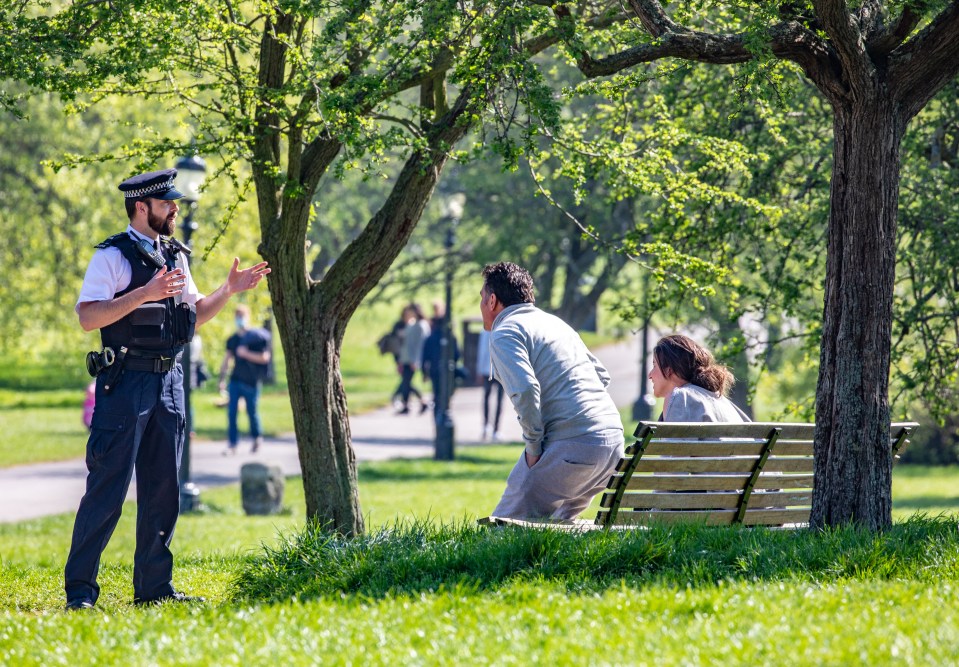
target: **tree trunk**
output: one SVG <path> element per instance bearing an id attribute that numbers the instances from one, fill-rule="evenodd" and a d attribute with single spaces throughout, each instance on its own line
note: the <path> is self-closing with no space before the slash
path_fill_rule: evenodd
<path id="1" fill-rule="evenodd" d="M 364 532 L 364 522 L 359 503 L 355 455 L 352 447 L 346 396 L 340 371 L 340 347 L 345 323 L 339 323 L 322 304 L 307 308 L 275 307 L 276 312 L 282 312 L 285 321 L 278 330 L 294 335 L 282 335 L 286 357 L 298 359 L 298 364 L 287 364 L 287 377 L 303 479 L 307 518 L 322 522 L 331 530 L 346 535 L 357 535 Z"/>
<path id="2" fill-rule="evenodd" d="M 754 415 L 752 406 L 749 400 L 750 391 L 749 374 L 749 361 L 745 346 L 739 348 L 734 358 L 727 360 L 736 380 L 730 394 L 730 400 L 743 410 L 746 415 L 752 419 Z M 717 323 L 721 341 L 733 341 L 739 339 L 744 339 L 744 335 L 737 319 L 730 319 L 729 315 L 721 308 L 710 308 Z"/>
<path id="3" fill-rule="evenodd" d="M 884 86 L 878 85 L 870 99 L 848 99 L 845 104 L 833 101 L 835 143 L 831 195 L 821 357 L 816 402 L 815 471 L 811 526 L 818 527 L 855 523 L 876 530 L 891 525 L 891 467 L 888 392 L 901 140 L 905 124 Z"/>

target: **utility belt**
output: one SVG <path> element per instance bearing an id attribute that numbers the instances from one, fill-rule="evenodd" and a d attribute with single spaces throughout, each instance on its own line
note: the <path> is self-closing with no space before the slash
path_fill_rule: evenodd
<path id="1" fill-rule="evenodd" d="M 170 371 L 180 360 L 182 356 L 182 351 L 171 355 L 165 355 L 159 352 L 131 349 L 121 346 L 117 352 L 112 347 L 105 347 L 101 352 L 91 351 L 86 355 L 86 365 L 89 375 L 96 377 L 105 372 L 103 388 L 108 395 L 119 382 L 124 370 L 139 371 L 162 373 Z"/>
<path id="2" fill-rule="evenodd" d="M 137 350 L 128 350 L 123 363 L 125 368 L 134 371 L 144 371 L 156 373 L 161 373 L 170 371 L 182 357 L 182 352 L 177 353 L 173 356 L 169 356 L 154 352 L 150 352 Z"/>

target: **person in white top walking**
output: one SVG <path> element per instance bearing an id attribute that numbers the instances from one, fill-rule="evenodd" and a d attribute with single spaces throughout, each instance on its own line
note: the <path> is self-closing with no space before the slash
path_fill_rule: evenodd
<path id="1" fill-rule="evenodd" d="M 490 333 L 484 329 L 479 335 L 477 354 L 476 377 L 482 379 L 483 391 L 483 442 L 498 442 L 500 438 L 499 429 L 504 393 L 503 387 L 497 380 L 492 377 L 492 368 L 490 354 Z M 492 422 L 490 418 L 490 397 L 496 391 L 495 407 Z"/>

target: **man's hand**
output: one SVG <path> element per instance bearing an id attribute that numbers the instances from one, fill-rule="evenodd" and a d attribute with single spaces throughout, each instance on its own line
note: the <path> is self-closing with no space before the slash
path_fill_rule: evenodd
<path id="1" fill-rule="evenodd" d="M 261 262 L 246 269 L 239 270 L 239 258 L 235 258 L 227 280 L 227 286 L 230 293 L 233 294 L 252 289 L 258 285 L 261 279 L 271 272 L 267 262 Z"/>
<path id="2" fill-rule="evenodd" d="M 164 299 L 178 295 L 183 291 L 185 284 L 185 277 L 182 269 L 174 268 L 171 272 L 164 266 L 141 288 L 142 294 L 145 298 L 144 302 L 149 302 L 160 301 Z"/>
<path id="3" fill-rule="evenodd" d="M 196 307 L 197 311 L 196 323 L 198 327 L 212 318 L 221 310 L 231 295 L 252 289 L 257 286 L 264 276 L 268 275 L 271 271 L 266 262 L 261 262 L 246 269 L 239 270 L 239 258 L 235 258 L 227 280 L 211 294 L 197 301 Z"/>
<path id="4" fill-rule="evenodd" d="M 540 460 L 541 456 L 540 454 L 535 456 L 531 455 L 527 450 L 525 453 L 526 462 L 528 467 L 531 468 Z"/>
<path id="5" fill-rule="evenodd" d="M 81 326 L 86 331 L 99 329 L 114 323 L 128 315 L 141 305 L 148 302 L 156 302 L 180 294 L 185 286 L 185 275 L 179 267 L 169 272 L 164 266 L 146 284 L 119 297 L 102 301 L 89 301 L 78 304 L 77 309 Z"/>

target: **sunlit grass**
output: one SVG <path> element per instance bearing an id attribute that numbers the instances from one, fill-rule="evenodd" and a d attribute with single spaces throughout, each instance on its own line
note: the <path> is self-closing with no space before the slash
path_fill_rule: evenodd
<path id="1" fill-rule="evenodd" d="M 63 614 L 62 571 L 72 528 L 72 514 L 0 527 L 0 665 L 93 664 L 102 665 L 421 664 L 897 664 L 938 665 L 959 663 L 956 531 L 951 521 L 915 522 L 890 538 L 844 534 L 831 539 L 756 531 L 693 529 L 617 537 L 534 536 L 474 529 L 470 522 L 492 510 L 519 449 L 514 446 L 459 448 L 460 460 L 448 464 L 429 460 L 361 463 L 360 495 L 371 533 L 365 542 L 335 544 L 338 561 L 319 560 L 315 589 L 297 589 L 296 582 L 311 581 L 308 568 L 269 584 L 269 550 L 280 551 L 304 526 L 302 488 L 297 477 L 287 481 L 284 514 L 270 517 L 245 517 L 236 485 L 203 490 L 208 511 L 181 517 L 174 540 L 177 587 L 210 598 L 206 606 L 139 610 L 130 605 L 135 506 L 129 503 L 103 559 L 99 610 L 89 614 Z M 898 517 L 923 497 L 956 513 L 959 506 L 952 489 L 959 488 L 959 471 L 902 467 L 895 472 Z M 234 581 L 257 576 L 265 594 L 235 598 Z"/>

